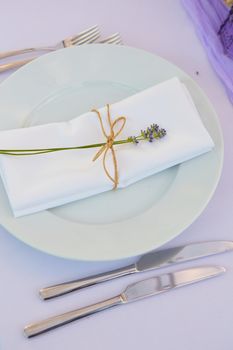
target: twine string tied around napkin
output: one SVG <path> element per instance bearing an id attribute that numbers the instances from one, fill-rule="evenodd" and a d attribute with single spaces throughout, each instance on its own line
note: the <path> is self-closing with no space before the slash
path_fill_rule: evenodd
<path id="1" fill-rule="evenodd" d="M 109 104 L 106 105 L 107 109 L 107 118 L 110 129 L 110 134 L 108 135 L 104 127 L 102 117 L 100 113 L 97 109 L 91 109 L 93 110 L 91 111 L 96 113 L 99 119 L 102 132 L 106 139 L 106 142 L 100 149 L 96 154 L 93 159 L 94 162 L 97 159 L 103 154 L 103 167 L 105 172 L 107 176 L 114 184 L 113 190 L 114 189 L 116 189 L 118 185 L 119 181 L 119 174 L 117 160 L 115 151 L 113 146 L 114 144 L 115 139 L 122 131 L 125 125 L 126 121 L 126 117 L 122 116 L 121 116 L 117 118 L 112 122 L 110 112 L 110 108 Z M 106 157 L 109 151 L 111 151 L 114 169 L 114 177 L 112 176 L 111 175 L 107 168 L 106 161 Z M 123 123 L 122 124 L 117 132 L 114 131 L 116 125 L 120 123 L 121 122 Z"/>

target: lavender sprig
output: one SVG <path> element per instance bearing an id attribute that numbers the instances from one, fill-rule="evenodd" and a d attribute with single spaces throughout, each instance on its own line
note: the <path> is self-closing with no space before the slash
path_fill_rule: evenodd
<path id="1" fill-rule="evenodd" d="M 137 144 L 142 140 L 146 140 L 150 142 L 152 142 L 157 139 L 160 139 L 166 135 L 166 130 L 162 128 L 158 128 L 160 127 L 156 124 L 153 124 L 145 130 L 141 130 L 141 134 L 138 136 L 132 136 L 128 138 L 129 142 L 131 142 L 135 144 Z"/>
<path id="2" fill-rule="evenodd" d="M 60 151 L 72 150 L 79 149 L 85 149 L 103 147 L 107 143 L 98 143 L 96 144 L 92 144 L 81 146 L 71 147 L 51 148 L 29 149 L 0 149 L 0 154 L 9 155 L 19 156 L 32 155 L 40 154 L 49 153 Z M 159 139 L 163 138 L 166 134 L 166 129 L 160 128 L 157 124 L 153 124 L 145 130 L 141 130 L 141 134 L 137 136 L 131 136 L 126 139 L 115 141 L 114 140 L 113 145 L 117 145 L 129 143 L 132 143 L 136 145 L 141 141 L 145 141 L 152 142 Z"/>

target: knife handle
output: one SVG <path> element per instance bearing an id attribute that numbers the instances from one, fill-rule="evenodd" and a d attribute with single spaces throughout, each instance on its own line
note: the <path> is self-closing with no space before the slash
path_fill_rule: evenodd
<path id="1" fill-rule="evenodd" d="M 45 300 L 49 299 L 66 294 L 70 292 L 78 290 L 87 287 L 100 283 L 116 278 L 131 274 L 137 272 L 136 268 L 134 264 L 118 269 L 108 272 L 92 276 L 78 280 L 71 281 L 64 283 L 47 287 L 40 289 L 39 293 L 41 298 Z"/>
<path id="2" fill-rule="evenodd" d="M 50 330 L 71 322 L 90 315 L 95 313 L 124 303 L 124 298 L 120 295 L 104 301 L 85 307 L 78 309 L 59 315 L 55 316 L 39 322 L 29 325 L 24 328 L 24 332 L 27 337 L 32 337 L 48 331 Z"/>

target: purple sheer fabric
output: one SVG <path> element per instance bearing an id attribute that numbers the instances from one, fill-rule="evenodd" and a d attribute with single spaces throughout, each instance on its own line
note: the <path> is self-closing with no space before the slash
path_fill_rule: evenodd
<path id="1" fill-rule="evenodd" d="M 218 33 L 221 26 L 226 19 L 229 13 L 229 9 L 224 5 L 223 0 L 182 0 L 184 6 L 191 18 L 196 28 L 196 30 L 207 52 L 209 59 L 225 86 L 232 103 L 233 103 L 233 20 L 233 16 L 226 22 L 219 35 Z"/>
<path id="2" fill-rule="evenodd" d="M 221 27 L 219 32 L 223 45 L 226 54 L 232 59 L 233 59 L 233 5 L 226 20 L 223 23 Z"/>

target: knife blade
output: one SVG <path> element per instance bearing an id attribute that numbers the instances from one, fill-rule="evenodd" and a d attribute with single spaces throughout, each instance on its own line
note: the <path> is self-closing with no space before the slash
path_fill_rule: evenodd
<path id="1" fill-rule="evenodd" d="M 210 241 L 206 242 L 191 243 L 187 245 L 155 251 L 141 256 L 136 263 L 122 268 L 85 278 L 51 286 L 40 289 L 39 293 L 41 298 L 45 300 L 69 293 L 74 291 L 116 278 L 139 272 L 144 272 L 149 270 L 162 268 L 167 266 L 200 258 L 229 251 L 233 249 L 233 241 Z"/>
<path id="2" fill-rule="evenodd" d="M 225 267 L 213 266 L 202 266 L 204 267 L 191 268 L 171 273 L 168 273 L 141 281 L 135 283 L 128 286 L 122 294 L 125 302 L 130 302 L 135 301 L 139 299 L 154 295 L 176 288 L 180 287 L 197 282 L 201 280 L 213 277 L 222 273 L 226 271 Z"/>
<path id="3" fill-rule="evenodd" d="M 207 242 L 203 242 L 193 243 L 183 246 L 153 252 L 143 255 L 136 263 L 136 268 L 138 272 L 150 270 L 156 268 L 160 268 L 165 267 L 169 265 L 192 260 L 208 256 L 225 252 L 233 249 L 233 241 L 209 241 Z"/>
<path id="4" fill-rule="evenodd" d="M 68 323 L 82 318 L 111 307 L 136 301 L 140 299 L 148 297 L 190 284 L 216 276 L 225 272 L 225 268 L 218 266 L 204 266 L 200 267 L 192 268 L 165 274 L 134 283 L 128 286 L 124 292 L 119 295 L 92 305 L 88 306 L 59 315 L 50 318 L 27 326 L 24 328 L 24 332 L 27 337 L 32 337 L 48 331 Z"/>

